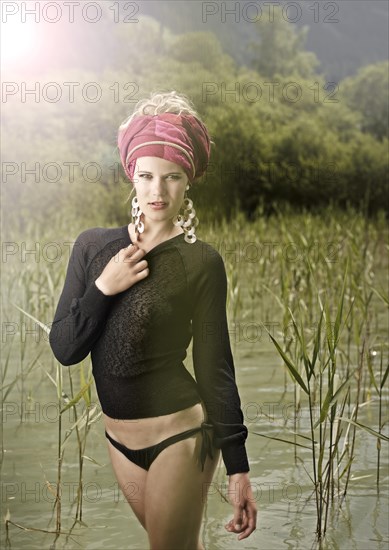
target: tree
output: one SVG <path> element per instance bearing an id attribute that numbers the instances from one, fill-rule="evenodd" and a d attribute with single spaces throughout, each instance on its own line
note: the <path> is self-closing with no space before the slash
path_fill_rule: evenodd
<path id="1" fill-rule="evenodd" d="M 388 61 L 383 61 L 360 68 L 356 76 L 347 78 L 342 81 L 340 91 L 347 105 L 355 111 L 362 114 L 361 131 L 370 133 L 378 139 L 381 140 L 388 135 L 389 103 L 387 93 L 389 81 L 388 80 L 389 65 Z"/>
<path id="2" fill-rule="evenodd" d="M 315 54 L 303 50 L 308 30 L 306 25 L 299 31 L 284 19 L 282 11 L 280 7 L 274 5 L 274 20 L 269 19 L 261 20 L 256 23 L 256 29 L 259 35 L 260 39 L 259 43 L 251 43 L 250 47 L 254 52 L 255 56 L 251 64 L 253 68 L 265 77 L 272 77 L 276 75 L 285 76 L 297 75 L 302 77 L 307 78 L 313 74 L 319 62 Z"/>
<path id="3" fill-rule="evenodd" d="M 182 63 L 189 64 L 197 63 L 206 70 L 213 72 L 217 69 L 219 71 L 223 69 L 227 71 L 231 71 L 235 64 L 231 57 L 225 54 L 217 37 L 211 32 L 189 32 L 179 35 L 173 40 L 168 52 L 170 57 Z"/>

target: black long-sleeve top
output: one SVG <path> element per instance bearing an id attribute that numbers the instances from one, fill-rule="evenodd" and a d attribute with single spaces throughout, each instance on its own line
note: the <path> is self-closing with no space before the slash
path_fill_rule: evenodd
<path id="1" fill-rule="evenodd" d="M 248 434 L 244 421 L 235 376 L 234 362 L 231 351 L 226 313 L 227 279 L 223 259 L 213 247 L 199 239 L 194 243 L 186 243 L 182 233 L 157 245 L 142 257 L 148 261 L 149 275 L 118 295 L 108 296 L 101 292 L 95 282 L 111 258 L 121 249 L 131 244 L 127 225 L 117 228 L 93 228 L 83 231 L 76 239 L 67 269 L 65 283 L 59 300 L 49 336 L 50 345 L 55 356 L 62 365 L 68 366 L 81 362 L 91 351 L 92 369 L 98 396 L 104 413 L 114 419 L 135 419 L 165 415 L 181 410 L 203 401 L 207 412 L 207 421 L 214 426 L 214 440 L 216 447 L 221 449 L 227 475 L 249 471 L 245 442 Z M 183 363 L 193 336 L 192 352 L 195 381 Z"/>

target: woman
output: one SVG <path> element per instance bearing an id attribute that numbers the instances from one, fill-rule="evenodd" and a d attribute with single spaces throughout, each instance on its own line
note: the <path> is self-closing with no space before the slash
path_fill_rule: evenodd
<path id="1" fill-rule="evenodd" d="M 75 242 L 50 335 L 50 344 L 57 359 L 64 365 L 77 364 L 91 352 L 94 379 L 103 414 L 108 447 L 113 468 L 120 487 L 138 519 L 147 532 L 151 549 L 203 549 L 200 532 L 204 505 L 221 452 L 229 480 L 229 497 L 234 509 L 234 518 L 224 527 L 232 533 L 238 533 L 238 541 L 248 537 L 256 527 L 256 508 L 248 474 L 249 467 L 245 446 L 248 431 L 243 420 L 229 340 L 226 313 L 227 280 L 223 260 L 215 249 L 195 236 L 195 229 L 198 223 L 192 203 L 187 194 L 194 181 L 204 173 L 209 160 L 210 142 L 208 132 L 185 96 L 172 92 L 154 95 L 138 103 L 133 114 L 119 129 L 118 144 L 122 164 L 136 194 L 132 202 L 133 222 L 119 228 L 92 228 L 81 233 Z M 183 362 L 192 337 L 195 380 L 185 368 Z"/>

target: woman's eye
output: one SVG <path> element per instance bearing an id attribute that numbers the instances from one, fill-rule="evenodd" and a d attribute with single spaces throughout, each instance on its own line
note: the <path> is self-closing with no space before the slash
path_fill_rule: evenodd
<path id="1" fill-rule="evenodd" d="M 178 174 L 172 174 L 167 176 L 166 175 L 166 179 L 176 181 L 182 179 L 182 175 Z M 139 178 L 146 179 L 151 179 L 153 178 L 152 174 L 146 173 L 140 173 L 139 176 Z"/>

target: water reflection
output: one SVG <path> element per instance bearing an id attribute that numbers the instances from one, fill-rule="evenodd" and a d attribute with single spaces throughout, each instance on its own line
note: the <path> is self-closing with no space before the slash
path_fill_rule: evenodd
<path id="1" fill-rule="evenodd" d="M 310 451 L 283 442 L 267 439 L 253 433 L 293 440 L 289 432 L 294 428 L 291 404 L 293 400 L 292 385 L 285 391 L 283 370 L 275 353 L 261 354 L 261 368 L 252 356 L 243 356 L 246 351 L 239 348 L 236 353 L 237 374 L 245 417 L 249 432 L 247 447 L 251 466 L 251 479 L 259 513 L 257 531 L 246 540 L 238 542 L 236 536 L 224 531 L 224 525 L 232 516 L 232 506 L 224 501 L 218 492 L 211 490 L 204 517 L 203 538 L 207 550 L 248 549 L 274 550 L 315 548 L 315 533 L 316 515 L 311 473 Z M 3 516 L 9 511 L 11 521 L 26 527 L 54 531 L 55 519 L 52 514 L 54 499 L 53 490 L 56 478 L 57 434 L 52 388 L 45 378 L 38 377 L 33 389 L 34 401 L 27 403 L 22 416 L 20 403 L 5 403 L 7 417 L 4 423 L 4 458 L 2 472 L 2 494 Z M 85 460 L 83 522 L 75 526 L 70 536 L 60 536 L 55 545 L 55 549 L 119 549 L 123 548 L 144 550 L 148 548 L 147 536 L 119 491 L 110 465 L 102 422 L 98 421 L 91 429 L 87 442 L 86 455 L 93 457 L 93 462 Z M 379 497 L 375 486 L 377 453 L 375 437 L 358 431 L 356 458 L 347 498 L 339 512 L 330 517 L 325 549 L 387 550 L 387 512 L 388 476 L 383 476 L 388 466 L 388 447 L 382 444 L 381 457 L 382 472 Z M 78 457 L 74 441 L 67 447 L 63 469 L 62 528 L 66 533 L 72 525 L 75 508 L 75 494 L 78 478 Z M 13 549 L 33 549 L 50 548 L 55 536 L 36 531 L 28 531 L 10 525 L 10 541 Z M 373 427 L 378 417 L 377 402 L 361 408 L 359 421 Z M 298 431 L 305 434 L 308 429 L 308 411 L 303 408 L 298 417 Z M 214 481 L 226 486 L 225 467 L 221 464 Z M 68 417 L 63 428 L 72 421 Z M 4 546 L 5 536 L 3 527 L 2 542 Z M 265 355 L 270 368 L 263 361 Z"/>

